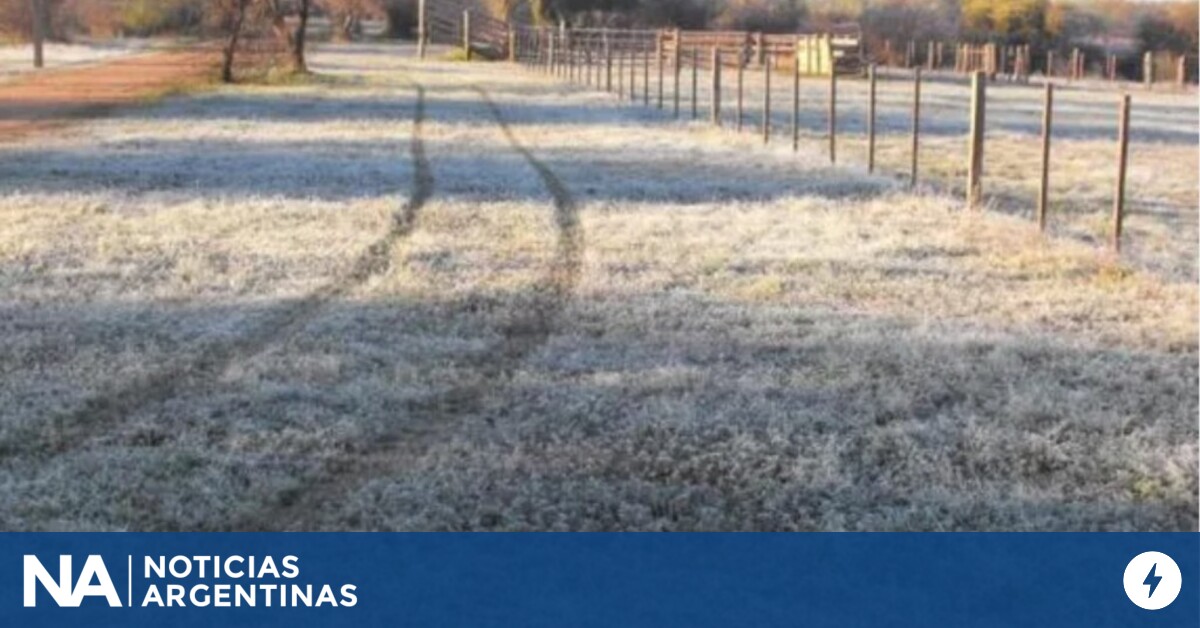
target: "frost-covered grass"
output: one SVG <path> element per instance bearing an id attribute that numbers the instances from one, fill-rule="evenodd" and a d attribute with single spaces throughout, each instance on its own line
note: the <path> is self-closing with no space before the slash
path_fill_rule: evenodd
<path id="1" fill-rule="evenodd" d="M 147 51 L 157 46 L 167 45 L 166 41 L 137 39 L 116 39 L 74 43 L 58 43 L 50 42 L 44 45 L 45 68 L 51 69 L 92 64 L 115 58 Z M 34 71 L 32 44 L 0 46 L 0 82 L 12 79 L 24 74 Z"/>
<path id="2" fill-rule="evenodd" d="M 1182 92 L 1169 85 L 1159 85 L 1152 93 L 1133 85 L 1129 169 L 1127 181 L 1126 260 L 1140 268 L 1195 279 L 1200 199 L 1196 184 L 1200 116 L 1195 88 Z M 1056 81 L 1051 168 L 1049 225 L 1052 233 L 1101 246 L 1106 245 L 1115 184 L 1119 91 L 1107 85 L 1079 85 Z M 1043 84 L 1018 85 L 1001 81 L 988 84 L 984 188 L 990 208 L 1032 219 L 1038 187 Z M 922 88 L 920 175 L 923 182 L 961 196 L 965 185 L 968 144 L 970 85 L 960 77 L 926 75 Z M 906 180 L 910 168 L 912 76 L 901 69 L 881 69 L 877 92 L 877 167 L 880 172 Z M 837 90 L 838 163 L 860 168 L 866 165 L 867 81 L 841 76 Z M 800 150 L 814 154 L 827 155 L 829 79 L 805 76 L 801 81 Z M 782 71 L 772 78 L 772 141 L 791 146 L 791 77 Z M 760 137 L 764 95 L 762 70 L 747 69 L 744 78 L 744 126 L 746 135 Z M 733 68 L 723 72 L 722 115 L 726 129 L 735 127 L 736 84 Z M 711 77 L 701 69 L 698 84 L 699 120 L 708 121 L 711 103 Z M 691 67 L 681 73 L 681 119 L 691 119 Z M 673 86 L 668 68 L 665 91 L 666 109 L 670 112 Z M 651 70 L 651 102 L 657 101 L 657 71 Z M 640 104 L 643 89 L 640 64 L 635 79 Z"/>
<path id="3" fill-rule="evenodd" d="M 0 527 L 7 529 L 815 529 L 1195 530 L 1197 511 L 1197 307 L 1194 280 L 1128 265 L 1073 237 L 1040 238 L 1020 215 L 964 212 L 956 198 L 931 189 L 915 195 L 888 177 L 866 177 L 857 166 L 829 169 L 819 151 L 759 147 L 755 138 L 684 124 L 503 65 L 415 62 L 408 47 L 322 47 L 314 65 L 328 80 L 283 88 L 237 87 L 166 102 L 86 125 L 72 136 L 0 147 L 0 430 Z M 435 185 L 412 225 L 384 250 L 388 264 L 332 293 L 413 194 L 414 81 L 425 88 L 424 150 Z M 476 85 L 486 90 L 520 142 L 570 195 L 555 197 L 498 126 Z M 183 381 L 154 387 L 129 384 L 173 368 Z M 116 400 L 121 412 L 75 412 L 96 397 Z M 312 293 L 329 296 L 310 310 L 294 305 Z"/>

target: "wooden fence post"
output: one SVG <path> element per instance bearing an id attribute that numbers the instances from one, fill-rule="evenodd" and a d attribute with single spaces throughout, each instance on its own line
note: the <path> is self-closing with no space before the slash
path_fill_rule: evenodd
<path id="1" fill-rule="evenodd" d="M 754 51 L 756 62 L 760 65 L 765 64 L 765 51 L 763 35 L 760 31 L 759 32 L 754 33 Z"/>
<path id="2" fill-rule="evenodd" d="M 636 84 L 637 69 L 636 58 L 636 52 L 632 47 L 628 53 L 629 61 L 629 94 L 628 94 L 631 104 L 637 103 Z"/>
<path id="3" fill-rule="evenodd" d="M 466 60 L 468 61 L 472 60 L 471 40 L 470 17 L 470 10 L 464 10 L 462 14 L 462 31 L 463 39 L 462 44 Z"/>
<path id="4" fill-rule="evenodd" d="M 673 62 L 674 84 L 673 94 L 674 108 L 673 114 L 675 118 L 679 118 L 680 100 L 680 72 L 681 50 L 680 29 L 674 29 L 673 52 Z"/>
<path id="5" fill-rule="evenodd" d="M 605 93 L 611 93 L 612 89 L 612 72 L 613 68 L 612 57 L 612 50 L 610 46 L 606 44 L 604 47 L 605 79 Z"/>
<path id="6" fill-rule="evenodd" d="M 837 91 L 837 77 L 836 68 L 832 67 L 830 69 L 828 112 L 828 145 L 830 164 L 836 163 L 837 109 L 836 111 Z"/>
<path id="7" fill-rule="evenodd" d="M 1111 247 L 1114 252 L 1120 253 L 1123 221 L 1127 165 L 1131 98 L 1129 94 L 1124 94 L 1121 99 L 1119 117 L 1118 158 L 1117 178 L 1113 206 L 1113 219 Z"/>
<path id="8" fill-rule="evenodd" d="M 1143 80 L 1147 89 L 1152 89 L 1154 81 L 1154 63 L 1153 52 L 1148 51 L 1144 54 L 1143 61 Z"/>
<path id="9" fill-rule="evenodd" d="M 1048 50 L 1046 56 L 1046 63 L 1045 76 L 1047 80 L 1053 78 L 1054 72 L 1055 52 L 1052 50 Z"/>
<path id="10" fill-rule="evenodd" d="M 507 35 L 507 58 L 510 63 L 515 63 L 517 58 L 516 53 L 516 33 L 513 26 L 509 25 Z"/>
<path id="11" fill-rule="evenodd" d="M 698 48 L 693 47 L 691 50 L 691 118 L 694 120 L 698 118 L 698 69 L 699 61 Z"/>
<path id="12" fill-rule="evenodd" d="M 876 68 L 875 64 L 870 64 L 868 68 L 868 89 L 867 126 L 867 165 L 868 173 L 874 173 L 875 161 L 876 131 L 875 127 L 876 117 L 876 107 L 877 87 Z M 915 70 L 920 71 L 919 66 Z"/>
<path id="13" fill-rule="evenodd" d="M 578 35 L 574 30 L 569 30 L 568 35 L 568 39 L 572 62 L 572 79 L 578 84 L 583 84 L 585 80 L 584 74 L 587 69 L 585 52 L 586 46 L 586 38 Z"/>
<path id="14" fill-rule="evenodd" d="M 1041 164 L 1039 192 L 1037 206 L 1037 221 L 1039 230 L 1044 232 L 1046 227 L 1046 220 L 1048 208 L 1048 183 L 1051 145 L 1053 100 L 1053 84 L 1048 82 L 1045 86 L 1042 126 Z"/>
<path id="15" fill-rule="evenodd" d="M 771 128 L 771 72 L 770 55 L 768 54 L 763 57 L 764 94 L 762 126 L 762 136 L 764 145 L 769 143 Z"/>
<path id="16" fill-rule="evenodd" d="M 969 157 L 967 189 L 967 201 L 969 209 L 977 209 L 982 201 L 982 173 L 984 162 L 984 151 L 986 96 L 986 76 L 984 72 L 978 71 L 973 74 L 971 104 Z"/>
<path id="17" fill-rule="evenodd" d="M 1186 89 L 1186 55 L 1180 55 L 1177 60 L 1176 74 L 1177 78 L 1177 84 L 1180 89 Z"/>
<path id="18" fill-rule="evenodd" d="M 417 27 L 418 45 L 418 58 L 423 60 L 426 56 L 426 50 L 429 36 L 428 35 L 427 10 L 426 9 L 427 0 L 418 0 L 418 23 Z"/>
<path id="19" fill-rule="evenodd" d="M 628 51 L 623 49 L 619 43 L 614 53 L 615 65 L 614 73 L 616 77 L 616 83 L 615 92 L 619 100 L 624 100 L 626 93 L 626 70 Z"/>
<path id="20" fill-rule="evenodd" d="M 936 42 L 930 40 L 927 45 L 927 56 L 926 63 L 930 71 L 935 70 L 936 56 Z"/>
<path id="21" fill-rule="evenodd" d="M 740 132 L 743 126 L 744 112 L 744 73 L 746 58 L 746 48 L 744 40 L 739 51 L 739 55 L 737 61 L 736 81 L 737 85 L 736 120 L 736 129 Z"/>
<path id="22" fill-rule="evenodd" d="M 800 110 L 800 68 L 801 70 L 800 58 L 797 50 L 793 55 L 792 90 L 792 144 L 793 152 L 798 152 L 799 142 Z"/>
<path id="23" fill-rule="evenodd" d="M 648 49 L 642 51 L 643 67 L 643 106 L 648 107 L 650 103 L 650 69 L 649 58 L 650 52 Z"/>
<path id="24" fill-rule="evenodd" d="M 31 9 L 33 49 L 33 62 L 34 68 L 39 69 L 44 68 L 44 44 L 46 32 L 46 11 L 45 0 L 32 0 L 31 5 Z"/>
<path id="25" fill-rule="evenodd" d="M 664 68 L 663 33 L 661 30 L 656 33 L 656 54 L 658 79 L 657 100 L 657 109 L 662 110 L 664 106 Z"/>
<path id="26" fill-rule="evenodd" d="M 721 55 L 719 47 L 714 46 L 712 50 L 711 95 L 711 121 L 714 126 L 721 126 L 721 114 L 720 110 L 721 102 Z"/>
<path id="27" fill-rule="evenodd" d="M 584 72 L 585 78 L 585 84 L 589 87 L 594 85 L 593 81 L 594 65 L 593 43 L 590 37 L 585 39 L 583 47 L 584 62 L 585 66 Z"/>
<path id="28" fill-rule="evenodd" d="M 622 51 L 618 49 L 617 52 L 617 101 L 625 97 L 625 56 Z"/>
<path id="29" fill-rule="evenodd" d="M 566 76 L 568 81 L 573 82 L 576 77 L 576 48 L 574 39 L 572 36 L 572 31 L 568 30 L 564 35 L 564 49 L 566 60 Z"/>
<path id="30" fill-rule="evenodd" d="M 919 145 L 920 123 L 921 85 L 921 72 L 918 67 L 914 74 L 914 86 L 911 127 L 912 125 L 911 144 L 910 185 L 915 188 L 918 180 Z"/>
<path id="31" fill-rule="evenodd" d="M 566 30 L 564 24 L 560 23 L 557 33 L 558 42 L 557 47 L 558 54 L 557 57 L 557 69 L 556 76 L 563 78 L 568 77 L 570 48 Z"/>
<path id="32" fill-rule="evenodd" d="M 589 37 L 586 48 L 587 52 L 586 54 L 588 67 L 588 82 L 589 86 L 599 88 L 602 84 L 601 76 L 603 67 L 601 55 L 596 41 Z"/>

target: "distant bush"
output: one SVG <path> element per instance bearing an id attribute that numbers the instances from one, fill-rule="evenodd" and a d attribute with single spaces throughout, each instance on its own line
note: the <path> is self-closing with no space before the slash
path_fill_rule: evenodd
<path id="1" fill-rule="evenodd" d="M 410 37 L 417 26 L 417 8 L 415 0 L 385 0 L 384 5 L 384 11 L 387 22 L 388 35 L 392 37 Z"/>
<path id="2" fill-rule="evenodd" d="M 712 25 L 721 30 L 740 30 L 770 32 L 795 32 L 804 18 L 805 6 L 795 0 L 728 0 Z"/>
<path id="3" fill-rule="evenodd" d="M 142 36 L 187 30 L 196 26 L 200 20 L 200 9 L 194 1 L 188 0 L 125 0 L 118 10 L 117 21 L 122 32 L 129 35 Z"/>
<path id="4" fill-rule="evenodd" d="M 1141 49 L 1145 51 L 1167 50 L 1177 54 L 1190 53 L 1194 54 L 1200 42 L 1198 31 L 1200 20 L 1200 5 L 1194 2 L 1185 2 L 1162 5 L 1150 11 L 1139 20 L 1137 27 L 1137 36 Z"/>

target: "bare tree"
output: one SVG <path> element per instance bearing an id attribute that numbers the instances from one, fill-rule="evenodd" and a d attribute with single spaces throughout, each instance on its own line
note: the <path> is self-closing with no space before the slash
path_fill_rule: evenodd
<path id="1" fill-rule="evenodd" d="M 233 82 L 233 69 L 235 56 L 245 23 L 250 0 L 217 0 L 216 5 L 219 12 L 218 18 L 228 32 L 225 46 L 223 50 L 223 59 L 221 76 L 223 82 L 229 83 Z"/>
<path id="2" fill-rule="evenodd" d="M 265 4 L 265 10 L 270 18 L 272 30 L 277 40 L 288 52 L 292 72 L 300 74 L 307 73 L 306 48 L 307 30 L 312 8 L 312 0 L 295 0 L 291 3 L 284 0 L 262 0 Z M 294 8 L 298 24 L 293 32 L 287 25 L 287 18 Z"/>
<path id="3" fill-rule="evenodd" d="M 286 16 L 287 12 L 284 6 L 284 0 L 263 0 L 266 5 L 266 10 L 270 17 L 272 31 L 277 39 L 290 51 L 293 47 L 293 34 L 286 25 Z"/>
<path id="4" fill-rule="evenodd" d="M 301 73 L 307 73 L 306 46 L 307 30 L 311 9 L 311 0 L 300 0 L 298 12 L 299 12 L 299 22 L 294 36 L 292 39 L 292 59 L 293 71 Z"/>
<path id="5" fill-rule="evenodd" d="M 44 0 L 30 0 L 30 7 L 31 25 L 33 48 L 33 61 L 34 67 L 39 69 L 44 67 L 44 46 L 46 26 L 46 17 Z"/>
<path id="6" fill-rule="evenodd" d="M 334 28 L 334 39 L 348 40 L 353 38 L 361 29 L 362 19 L 370 17 L 383 17 L 385 10 L 381 0 L 318 0 L 319 4 L 329 16 Z"/>

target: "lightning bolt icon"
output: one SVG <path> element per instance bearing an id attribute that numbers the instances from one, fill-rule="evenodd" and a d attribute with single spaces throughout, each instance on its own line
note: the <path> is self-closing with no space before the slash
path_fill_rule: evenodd
<path id="1" fill-rule="evenodd" d="M 1155 590 L 1162 579 L 1162 576 L 1155 576 L 1157 564 L 1156 562 L 1152 567 L 1143 583 L 1144 584 L 1150 587 L 1148 597 L 1152 597 Z"/>

